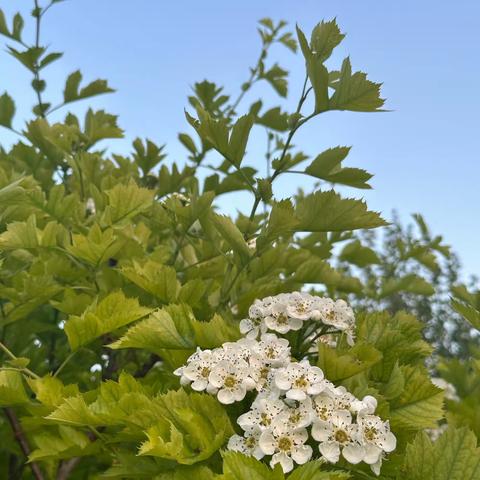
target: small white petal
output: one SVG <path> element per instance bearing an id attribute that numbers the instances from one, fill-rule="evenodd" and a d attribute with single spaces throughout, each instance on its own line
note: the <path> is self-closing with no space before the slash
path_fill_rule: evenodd
<path id="1" fill-rule="evenodd" d="M 313 451 L 311 446 L 307 445 L 302 445 L 292 449 L 292 454 L 291 454 L 294 461 L 299 464 L 303 464 L 309 461 L 312 456 Z"/>
<path id="2" fill-rule="evenodd" d="M 270 431 L 264 431 L 261 435 L 259 441 L 259 446 L 264 453 L 264 454 L 269 455 L 273 455 L 275 451 L 276 445 L 275 439 L 273 435 L 272 435 Z"/>
<path id="3" fill-rule="evenodd" d="M 222 389 L 218 391 L 217 397 L 220 402 L 224 404 L 231 404 L 235 402 L 235 399 L 231 391 L 226 389 Z"/>
<path id="4" fill-rule="evenodd" d="M 338 463 L 340 456 L 340 448 L 338 442 L 324 442 L 319 445 L 319 450 L 323 457 L 328 461 L 332 463 Z"/>
<path id="5" fill-rule="evenodd" d="M 355 444 L 351 444 L 345 446 L 342 451 L 343 456 L 349 463 L 353 464 L 357 464 L 362 461 L 365 455 L 365 450 L 363 446 Z"/>

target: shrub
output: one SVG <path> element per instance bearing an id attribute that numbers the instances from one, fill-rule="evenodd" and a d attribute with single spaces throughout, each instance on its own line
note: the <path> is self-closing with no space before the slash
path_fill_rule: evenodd
<path id="1" fill-rule="evenodd" d="M 344 198 L 327 184 L 369 189 L 370 173 L 343 165 L 350 149 L 335 145 L 311 159 L 292 143 L 297 131 L 320 115 L 333 110 L 376 112 L 383 106 L 379 85 L 353 69 L 347 57 L 336 71 L 324 65 L 344 36 L 334 20 L 317 24 L 309 41 L 298 27 L 296 37 L 286 29 L 286 23 L 260 20 L 261 54 L 237 98 L 207 80 L 195 85 L 186 116 L 191 132 L 178 135 L 188 154 L 185 164 L 166 166 L 164 149 L 150 140 L 135 139 L 130 156 L 110 154 L 98 143 L 124 135 L 114 115 L 89 108 L 83 120 L 68 112 L 63 122 L 50 123 L 50 114 L 74 102 L 113 91 L 104 79 L 84 84 L 79 70 L 67 77 L 62 100 L 57 104 L 46 101 L 44 69 L 62 55 L 46 48 L 38 34 L 33 45 L 26 44 L 21 14 L 7 21 L 0 11 L 0 33 L 8 38 L 7 51 L 31 72 L 36 101 L 32 117 L 22 129 L 16 128 L 15 103 L 6 92 L 0 98 L 0 125 L 19 134 L 19 142 L 0 151 L 0 277 L 1 337 L 0 404 L 3 408 L 0 467 L 5 478 L 77 478 L 236 479 L 344 479 L 349 478 L 480 479 L 480 458 L 476 439 L 459 408 L 453 423 L 434 444 L 427 435 L 444 421 L 444 391 L 433 384 L 424 363 L 433 349 L 422 337 L 422 324 L 408 312 L 352 311 L 346 302 L 350 293 L 362 294 L 362 281 L 327 261 L 335 243 L 351 239 L 353 230 L 377 228 L 387 223 L 357 198 Z M 268 82 L 282 98 L 288 94 L 288 72 L 268 59 L 272 44 L 280 44 L 294 52 L 299 48 L 305 67 L 305 81 L 294 113 L 259 101 L 242 108 L 243 95 L 258 82 Z M 272 187 L 280 176 L 302 173 L 321 181 L 321 189 L 284 199 L 273 196 Z M 268 174 L 248 163 L 247 148 L 251 129 L 266 129 Z M 249 191 L 252 206 L 234 218 L 221 213 L 226 192 Z M 460 289 L 456 309 L 476 324 L 480 315 L 471 295 Z M 279 406 L 278 416 L 260 428 L 253 417 L 267 413 L 268 401 Z M 44 8 L 36 3 L 32 15 L 37 33 L 48 9 L 58 2 L 54 0 Z M 286 424 L 305 413 L 301 426 L 284 431 Z M 251 457 L 251 437 L 261 436 L 259 447 Z M 200 180 L 199 168 L 212 172 Z"/>

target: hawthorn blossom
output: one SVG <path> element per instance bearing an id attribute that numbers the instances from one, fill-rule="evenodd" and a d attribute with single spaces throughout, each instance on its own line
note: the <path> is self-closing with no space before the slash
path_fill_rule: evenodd
<path id="1" fill-rule="evenodd" d="M 291 430 L 308 427 L 312 422 L 314 415 L 312 408 L 312 401 L 310 397 L 306 397 L 306 399 L 300 402 L 290 401 L 287 400 L 286 407 L 278 416 L 279 421 L 284 422 Z"/>
<path id="2" fill-rule="evenodd" d="M 305 444 L 308 438 L 308 433 L 306 429 L 297 429 L 293 430 L 281 422 L 277 421 L 272 424 L 271 428 L 263 431 L 259 440 L 259 445 L 264 454 L 273 456 L 269 464 L 272 468 L 279 462 L 284 473 L 290 472 L 294 467 L 294 462 L 298 464 L 303 464 L 309 461 L 312 455 L 313 451 L 311 447 Z"/>
<path id="3" fill-rule="evenodd" d="M 282 366 L 290 361 L 290 348 L 288 340 L 283 338 L 279 338 L 274 334 L 263 334 L 260 341 L 251 349 L 266 361 L 265 362 L 273 366 Z"/>
<path id="4" fill-rule="evenodd" d="M 317 303 L 314 297 L 307 293 L 299 292 L 295 292 L 290 295 L 287 305 L 286 310 L 287 313 L 290 317 L 301 320 L 308 320 L 312 318 L 312 316 L 318 316 Z"/>
<path id="5" fill-rule="evenodd" d="M 236 421 L 244 431 L 264 430 L 270 427 L 275 418 L 283 411 L 287 408 L 285 404 L 281 399 L 259 398 L 252 405 L 252 409 L 239 417 Z"/>
<path id="6" fill-rule="evenodd" d="M 368 464 L 376 464 L 381 457 L 383 452 L 389 453 L 396 448 L 396 438 L 390 430 L 389 423 L 388 421 L 385 422 L 377 416 L 373 415 L 360 415 L 357 419 L 357 421 L 365 450 L 365 455 L 363 461 Z"/>
<path id="7" fill-rule="evenodd" d="M 275 382 L 277 387 L 286 392 L 286 397 L 295 400 L 303 401 L 309 395 L 315 395 L 320 393 L 324 388 L 323 380 L 324 376 L 322 371 L 319 367 L 311 366 L 306 359 L 299 363 L 291 363 L 286 367 L 279 369 L 275 376 Z"/>
<path id="8" fill-rule="evenodd" d="M 356 464 L 362 461 L 365 455 L 365 450 L 362 444 L 358 440 L 358 425 L 352 423 L 352 416 L 347 410 L 336 411 L 327 421 L 318 420 L 313 424 L 312 431 L 312 437 L 319 442 L 319 450 L 323 457 L 331 463 L 337 463 L 340 458 L 340 453 L 349 463 Z"/>
<path id="9" fill-rule="evenodd" d="M 281 334 L 287 333 L 291 330 L 295 331 L 300 329 L 303 325 L 303 321 L 297 318 L 290 317 L 287 312 L 287 303 L 280 302 L 276 303 L 271 307 L 269 315 L 264 318 L 265 325 L 271 330 L 273 330 Z"/>
<path id="10" fill-rule="evenodd" d="M 224 360 L 220 361 L 212 370 L 209 375 L 209 383 L 218 389 L 217 397 L 220 402 L 224 404 L 230 404 L 236 401 L 241 401 L 245 397 L 247 390 L 254 388 L 248 375 L 248 364 L 244 359 L 239 359 L 234 363 Z"/>
<path id="11" fill-rule="evenodd" d="M 249 456 L 252 456 L 258 460 L 262 459 L 265 454 L 259 445 L 259 441 L 261 430 L 245 431 L 243 437 L 236 434 L 231 437 L 230 438 L 227 445 L 227 449 L 239 452 Z"/>

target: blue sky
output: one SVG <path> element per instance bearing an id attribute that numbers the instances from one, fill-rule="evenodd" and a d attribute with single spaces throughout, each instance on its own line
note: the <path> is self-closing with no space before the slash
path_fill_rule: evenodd
<path id="1" fill-rule="evenodd" d="M 148 137 L 159 143 L 167 143 L 167 151 L 173 160 L 182 163 L 186 153 L 176 140 L 177 131 L 188 131 L 182 112 L 192 84 L 205 78 L 227 86 L 228 91 L 236 92 L 258 55 L 259 41 L 256 31 L 256 21 L 264 16 L 296 22 L 308 32 L 318 20 L 336 17 L 347 37 L 330 63 L 333 67 L 349 54 L 354 68 L 366 71 L 371 79 L 384 82 L 383 93 L 392 112 L 372 114 L 339 112 L 325 114 L 300 131 L 295 141 L 310 156 L 335 145 L 353 145 L 349 165 L 362 167 L 375 174 L 372 191 L 360 191 L 372 209 L 379 210 L 388 218 L 392 209 L 397 208 L 404 219 L 412 212 L 421 212 L 436 234 L 442 234 L 460 255 L 466 272 L 480 274 L 480 254 L 478 249 L 480 230 L 480 165 L 478 154 L 480 95 L 480 68 L 477 61 L 480 42 L 480 3 L 476 0 L 449 2 L 406 0 L 400 2 L 345 0 L 334 2 L 306 0 L 183 1 L 121 0 L 69 0 L 54 6 L 46 17 L 42 36 L 53 49 L 67 52 L 62 59 L 45 71 L 48 82 L 46 97 L 58 102 L 66 74 L 80 67 L 86 80 L 105 77 L 119 92 L 93 101 L 93 105 L 119 115 L 121 125 L 126 131 L 126 139 L 112 142 L 112 152 L 130 152 L 130 141 L 137 136 Z M 0 58 L 0 88 L 20 100 L 16 125 L 19 129 L 33 101 L 28 85 L 30 78 L 5 53 Z M 275 48 L 271 57 L 291 71 L 291 94 L 286 101 L 278 102 L 268 88 L 260 86 L 243 104 L 244 109 L 258 97 L 291 110 L 297 101 L 303 77 L 303 60 L 283 48 Z M 280 182 L 276 189 L 277 197 L 287 197 L 300 185 L 310 186 L 302 176 Z M 0 6 L 9 17 L 16 10 L 26 12 L 31 8 L 26 0 L 0 0 Z M 265 144 L 264 133 L 254 134 L 248 160 L 254 164 Z M 232 210 L 246 200 L 232 195 L 229 199 Z M 7 144 L 15 138 L 1 130 L 0 141 Z M 73 110 L 81 114 L 87 106 L 78 104 Z"/>

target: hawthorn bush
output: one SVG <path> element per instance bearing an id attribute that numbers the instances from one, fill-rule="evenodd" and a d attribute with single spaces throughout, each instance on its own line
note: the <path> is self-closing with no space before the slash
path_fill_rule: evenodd
<path id="1" fill-rule="evenodd" d="M 79 70 L 68 76 L 60 102 L 46 101 L 44 71 L 62 55 L 48 49 L 40 36 L 40 24 L 56 0 L 43 7 L 35 0 L 32 18 L 36 34 L 33 45 L 27 42 L 20 13 L 8 20 L 0 10 L 0 33 L 8 39 L 7 52 L 31 72 L 36 101 L 32 118 L 21 127 L 15 116 L 15 101 L 5 92 L 0 98 L 0 125 L 19 134 L 17 143 L 0 149 L 0 348 L 2 352 L 0 375 L 1 434 L 0 467 L 2 478 L 67 479 L 103 478 L 177 480 L 194 477 L 201 479 L 341 480 L 371 478 L 425 480 L 480 480 L 478 397 L 480 365 L 478 359 L 443 361 L 433 368 L 445 378 L 432 384 L 429 362 L 433 348 L 422 336 L 424 325 L 409 311 L 386 309 L 391 298 L 400 291 L 422 296 L 433 294 L 433 286 L 416 272 L 384 271 L 377 284 L 356 269 L 383 263 L 379 255 L 352 232 L 386 226 L 386 222 L 357 198 L 344 198 L 333 189 L 336 184 L 365 190 L 372 175 L 364 170 L 343 166 L 350 149 L 337 145 L 311 158 L 292 143 L 298 129 L 331 109 L 374 113 L 383 107 L 379 84 L 352 70 L 349 57 L 334 71 L 324 65 L 344 37 L 334 20 L 318 23 L 309 40 L 298 27 L 294 36 L 284 22 L 260 21 L 261 54 L 237 97 L 226 94 L 222 88 L 208 81 L 196 83 L 185 115 L 189 132 L 177 136 L 187 151 L 184 164 L 166 164 L 163 148 L 149 140 L 135 139 L 130 156 L 109 154 L 99 142 L 124 136 L 115 115 L 90 108 L 82 119 L 68 112 L 63 122 L 51 123 L 49 115 L 77 101 L 113 91 L 104 79 L 84 84 Z M 268 82 L 281 98 L 288 95 L 288 72 L 268 57 L 274 43 L 301 54 L 306 78 L 294 113 L 258 101 L 244 107 L 244 96 L 257 82 Z M 302 173 L 319 181 L 318 190 L 288 198 L 275 198 L 271 186 L 280 176 Z M 452 307 L 475 328 L 480 328 L 480 294 L 456 285 Z M 267 130 L 266 175 L 246 155 L 251 129 Z M 252 206 L 234 217 L 222 214 L 225 193 L 249 191 Z M 410 254 L 434 270 L 431 249 L 447 254 L 438 240 Z M 198 175 L 200 168 L 210 171 L 207 176 Z"/>

